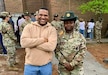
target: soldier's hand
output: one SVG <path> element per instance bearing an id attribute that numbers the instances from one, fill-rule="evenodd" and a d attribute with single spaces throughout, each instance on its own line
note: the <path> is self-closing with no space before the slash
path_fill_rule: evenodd
<path id="1" fill-rule="evenodd" d="M 66 70 L 71 71 L 75 68 L 71 66 L 70 63 L 64 63 L 64 68 L 65 66 Z"/>

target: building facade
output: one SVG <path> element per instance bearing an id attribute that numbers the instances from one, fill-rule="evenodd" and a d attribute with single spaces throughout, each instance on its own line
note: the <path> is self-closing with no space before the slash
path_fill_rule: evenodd
<path id="1" fill-rule="evenodd" d="M 4 0 L 0 0 L 0 12 L 5 10 Z"/>

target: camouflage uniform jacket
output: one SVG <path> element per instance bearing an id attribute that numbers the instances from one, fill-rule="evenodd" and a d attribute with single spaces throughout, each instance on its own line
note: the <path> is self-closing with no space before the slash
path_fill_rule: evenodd
<path id="1" fill-rule="evenodd" d="M 62 27 L 62 23 L 59 21 L 55 21 L 55 20 L 51 22 L 52 26 L 54 26 L 55 27 L 57 31 L 61 29 Z"/>
<path id="2" fill-rule="evenodd" d="M 74 29 L 75 27 L 75 31 L 79 31 L 79 20 L 76 20 L 75 25 Z"/>
<path id="3" fill-rule="evenodd" d="M 102 26 L 102 22 L 97 21 L 95 25 L 95 29 L 100 30 L 101 30 Z"/>
<path id="4" fill-rule="evenodd" d="M 70 63 L 72 67 L 73 65 L 73 67 L 76 66 L 82 66 L 82 61 L 85 55 L 86 45 L 86 41 L 82 34 L 81 34 L 78 32 L 74 31 L 74 32 L 70 34 L 64 33 L 62 33 L 64 34 L 59 37 L 59 42 L 58 43 L 56 52 L 58 60 L 59 60 L 60 64 L 62 64 L 66 62 Z"/>
<path id="5" fill-rule="evenodd" d="M 3 37 L 3 42 L 6 47 L 9 46 L 15 46 L 16 39 L 17 39 L 14 34 L 12 27 L 9 23 L 3 22 L 1 22 L 0 25 L 0 32 L 2 33 Z"/>
<path id="6" fill-rule="evenodd" d="M 24 28 L 27 24 L 31 23 L 31 20 L 27 20 L 29 21 L 25 20 L 24 24 L 23 22 L 20 28 L 20 32 L 21 34 Z"/>

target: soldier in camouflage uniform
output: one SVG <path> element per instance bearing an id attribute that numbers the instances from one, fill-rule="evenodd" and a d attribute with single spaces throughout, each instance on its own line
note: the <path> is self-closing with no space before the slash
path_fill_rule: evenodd
<path id="1" fill-rule="evenodd" d="M 83 66 L 83 61 L 85 54 L 85 50 L 87 49 L 86 46 L 86 41 L 82 34 L 81 34 L 77 31 L 74 30 L 74 26 L 75 24 L 76 18 L 73 12 L 71 11 L 67 11 L 64 16 L 65 17 L 60 20 L 64 21 L 64 26 L 65 30 L 62 34 L 61 33 L 59 38 L 58 38 L 60 41 L 58 43 L 56 51 L 56 55 L 59 61 L 59 67 L 60 75 L 84 75 Z"/>
<path id="2" fill-rule="evenodd" d="M 55 14 L 54 17 L 53 21 L 51 22 L 52 26 L 54 26 L 56 29 L 58 34 L 60 32 L 61 28 L 61 23 L 58 17 L 58 14 Z M 59 62 L 55 56 L 55 51 L 53 54 L 52 65 L 53 63 L 53 70 L 52 75 L 56 75 L 54 74 L 58 75 L 58 64 Z"/>
<path id="3" fill-rule="evenodd" d="M 13 26 L 8 23 L 8 22 L 10 18 L 9 17 L 9 13 L 7 12 L 1 12 L 1 14 L 0 15 L 3 20 L 0 24 L 0 32 L 2 33 L 3 37 L 3 42 L 5 47 L 6 47 L 8 59 L 7 58 L 9 69 L 15 70 L 16 69 L 18 68 L 14 68 L 14 67 L 16 63 L 16 50 L 15 46 L 16 38 L 13 31 L 12 27 Z"/>
<path id="4" fill-rule="evenodd" d="M 29 12 L 25 12 L 24 14 L 25 22 L 21 24 L 23 25 L 20 26 L 20 33 L 21 35 L 24 28 L 27 24 L 31 23 L 30 16 Z"/>
<path id="5" fill-rule="evenodd" d="M 102 24 L 103 22 L 101 18 L 100 17 L 98 21 L 96 21 L 95 28 L 95 35 L 97 43 L 101 43 L 101 34 Z"/>
<path id="6" fill-rule="evenodd" d="M 77 17 L 77 20 L 75 22 L 75 28 L 74 26 L 75 31 L 79 31 L 79 19 Z"/>
<path id="7" fill-rule="evenodd" d="M 59 34 L 60 30 L 61 32 L 62 26 L 62 22 L 59 20 L 58 15 L 59 14 L 55 14 L 54 17 L 53 21 L 51 22 L 52 26 L 54 26 Z"/>

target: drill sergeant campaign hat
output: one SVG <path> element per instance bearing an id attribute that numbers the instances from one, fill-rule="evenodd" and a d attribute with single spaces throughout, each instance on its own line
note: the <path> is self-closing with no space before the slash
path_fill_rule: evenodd
<path id="1" fill-rule="evenodd" d="M 65 14 L 61 19 L 63 21 L 68 21 L 69 20 L 76 21 L 77 17 L 72 11 L 66 11 Z"/>
<path id="2" fill-rule="evenodd" d="M 9 12 L 4 12 L 6 11 L 0 13 L 0 17 L 8 17 L 9 16 L 10 18 Z"/>

